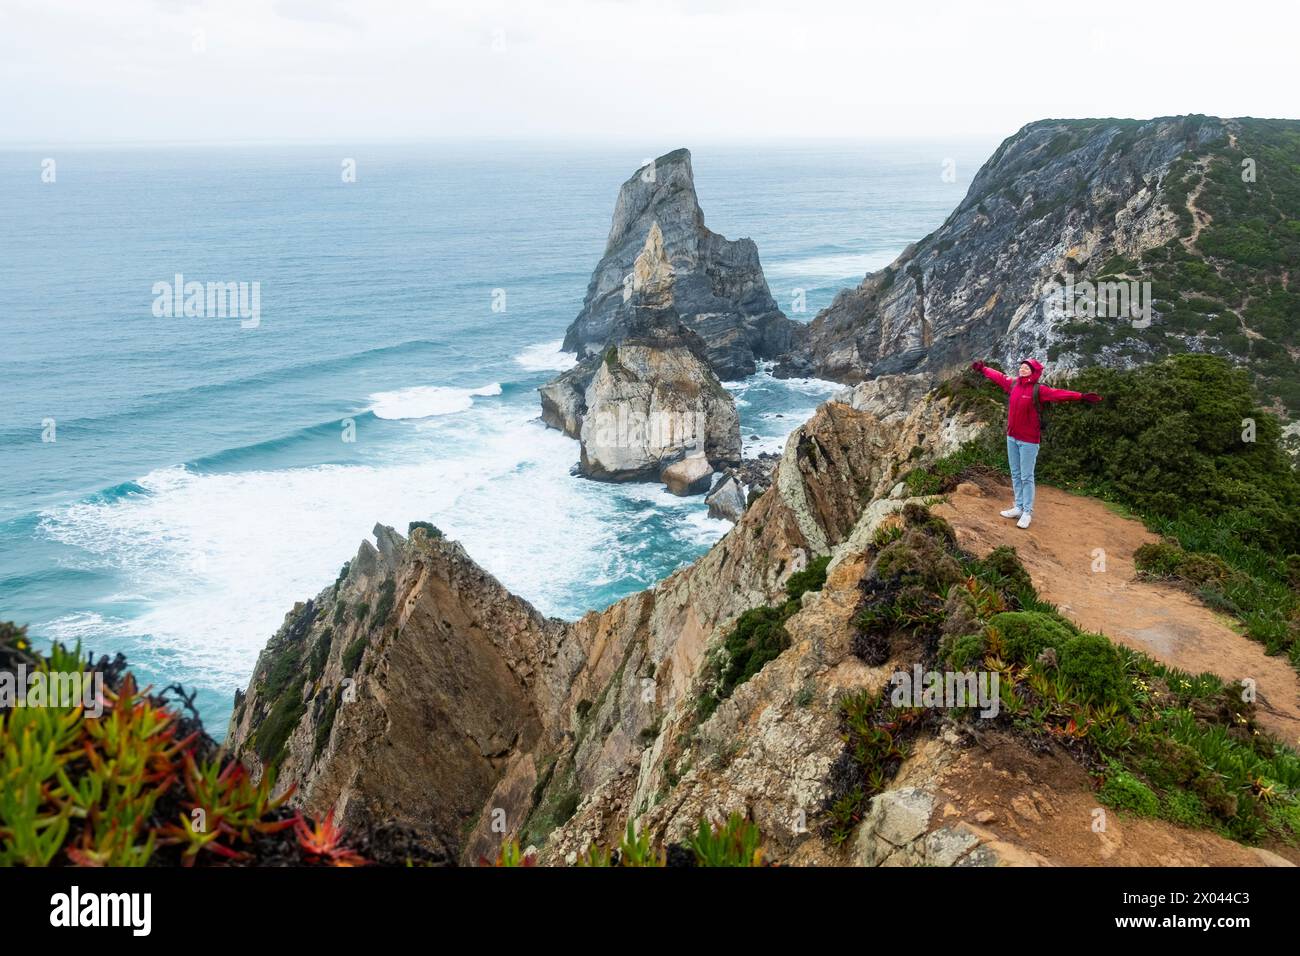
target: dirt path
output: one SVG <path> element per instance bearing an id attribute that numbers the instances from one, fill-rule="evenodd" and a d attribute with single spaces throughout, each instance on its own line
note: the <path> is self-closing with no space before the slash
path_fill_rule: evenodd
<path id="1" fill-rule="evenodd" d="M 1000 545 L 1014 545 L 1039 594 L 1083 629 L 1097 632 L 1191 673 L 1211 672 L 1229 680 L 1253 678 L 1257 686 L 1259 723 L 1293 747 L 1300 742 L 1300 677 L 1284 657 L 1267 657 L 1262 645 L 1233 630 L 1229 620 L 1209 610 L 1191 595 L 1177 588 L 1137 579 L 1132 553 L 1141 545 L 1158 539 L 1137 521 L 1119 516 L 1098 500 L 1071 495 L 1056 488 L 1038 486 L 1033 525 L 1024 531 L 997 513 L 1012 501 L 1009 487 L 990 477 L 978 485 L 966 484 L 933 510 L 952 523 L 962 547 L 981 555 Z M 1104 555 L 1104 571 L 1093 569 Z"/>
<path id="2" fill-rule="evenodd" d="M 1205 176 L 1209 163 L 1208 159 L 1197 160 L 1196 171 L 1201 175 L 1197 184 L 1187 197 L 1186 206 L 1193 218 L 1193 227 L 1190 236 L 1183 238 L 1181 241 L 1187 251 L 1191 251 L 1203 229 L 1212 221 L 1211 217 L 1197 206 L 1197 202 L 1205 186 Z"/>

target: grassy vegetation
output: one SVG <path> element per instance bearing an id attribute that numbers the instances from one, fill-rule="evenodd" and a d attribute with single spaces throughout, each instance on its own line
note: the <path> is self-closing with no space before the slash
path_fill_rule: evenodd
<path id="1" fill-rule="evenodd" d="M 328 625 L 322 632 L 312 650 L 309 665 L 308 679 L 314 683 L 322 674 L 332 646 L 333 628 Z"/>
<path id="2" fill-rule="evenodd" d="M 270 711 L 255 732 L 252 739 L 254 750 L 266 765 L 276 764 L 281 757 L 288 738 L 306 711 L 300 684 L 295 684 L 276 697 Z"/>
<path id="3" fill-rule="evenodd" d="M 422 529 L 431 540 L 438 540 L 443 538 L 443 532 L 431 523 L 426 521 L 411 521 L 408 525 L 408 537 L 412 536 L 417 529 Z"/>
<path id="4" fill-rule="evenodd" d="M 1300 122 L 1242 119 L 1235 146 L 1226 136 L 1176 160 L 1165 178 L 1164 197 L 1178 217 L 1179 235 L 1134 261 L 1105 263 L 1091 279 L 1122 274 L 1135 281 L 1151 281 L 1157 320 L 1146 330 L 1107 320 L 1077 322 L 1065 328 L 1066 340 L 1053 351 L 1074 350 L 1095 358 L 1103 348 L 1155 357 L 1187 349 L 1186 337 L 1196 337 L 1198 350 L 1223 354 L 1248 369 L 1263 394 L 1281 402 L 1293 416 L 1300 413 L 1300 372 L 1295 355 L 1300 335 Z M 1194 222 L 1186 202 L 1199 187 L 1194 204 L 1210 218 L 1190 248 L 1183 242 L 1193 235 Z M 1253 162 L 1253 181 L 1243 163 Z M 1209 160 L 1204 170 L 1197 159 Z"/>
<path id="5" fill-rule="evenodd" d="M 379 588 L 379 594 L 374 611 L 370 619 L 370 625 L 372 629 L 381 626 L 386 623 L 394 605 L 396 584 L 394 578 L 388 576 Z"/>
<path id="6" fill-rule="evenodd" d="M 697 699 L 697 716 L 701 721 L 708 718 L 719 704 L 789 646 L 789 637 L 784 624 L 800 607 L 805 592 L 820 590 L 824 585 L 830 557 L 823 556 L 813 560 L 805 569 L 790 575 L 786 585 L 787 598 L 780 606 L 761 606 L 747 610 L 741 615 L 717 652 L 710 657 L 704 671 L 705 689 Z"/>
<path id="7" fill-rule="evenodd" d="M 368 645 L 368 636 L 363 633 L 347 646 L 343 654 L 341 663 L 344 675 L 349 677 L 356 672 Z"/>

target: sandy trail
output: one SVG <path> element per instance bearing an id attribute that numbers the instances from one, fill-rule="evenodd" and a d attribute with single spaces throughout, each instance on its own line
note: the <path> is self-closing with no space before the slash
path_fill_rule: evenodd
<path id="1" fill-rule="evenodd" d="M 1138 521 L 1120 516 L 1095 499 L 1071 495 L 1056 488 L 1038 486 L 1033 525 L 1024 531 L 997 513 L 1011 504 L 1010 486 L 993 477 L 981 479 L 979 486 L 968 482 L 933 510 L 953 524 L 961 546 L 981 556 L 999 545 L 1014 545 L 1039 594 L 1083 629 L 1104 634 L 1165 663 L 1193 673 L 1211 672 L 1229 680 L 1255 679 L 1259 723 L 1292 747 L 1300 743 L 1300 677 L 1285 657 L 1266 656 L 1263 646 L 1233 629 L 1231 620 L 1208 609 L 1191 595 L 1177 588 L 1137 579 L 1132 553 L 1141 545 L 1158 539 Z M 1103 555 L 1105 571 L 1094 569 Z"/>

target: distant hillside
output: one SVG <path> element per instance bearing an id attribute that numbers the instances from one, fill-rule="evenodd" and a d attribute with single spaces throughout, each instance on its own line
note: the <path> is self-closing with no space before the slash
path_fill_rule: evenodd
<path id="1" fill-rule="evenodd" d="M 1300 122 L 1189 116 L 1148 120 L 1044 120 L 1030 124 L 1005 141 L 975 177 L 968 195 L 941 227 L 905 251 L 894 263 L 843 293 L 811 322 L 809 346 L 782 363 L 783 374 L 815 374 L 849 382 L 896 372 L 922 372 L 938 380 L 977 356 L 1013 361 L 1030 352 L 1067 368 L 1096 364 L 1130 367 L 1176 352 L 1218 353 L 1250 369 L 1264 398 L 1294 416 L 1300 404 Z M 1116 283 L 1093 307 L 1085 303 L 1086 283 Z M 1137 291 L 1125 309 L 1113 293 Z M 1150 310 L 1144 310 L 1143 282 L 1150 282 Z M 1073 283 L 1076 301 L 1066 302 L 1066 283 Z"/>

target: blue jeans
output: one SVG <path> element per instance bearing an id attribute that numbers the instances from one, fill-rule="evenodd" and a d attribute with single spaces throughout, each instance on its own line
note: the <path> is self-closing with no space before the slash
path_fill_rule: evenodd
<path id="1" fill-rule="evenodd" d="M 1032 513 L 1035 494 L 1035 467 L 1039 448 L 1039 444 L 1026 442 L 1008 436 L 1007 441 L 1008 456 L 1016 506 L 1026 513 Z"/>

